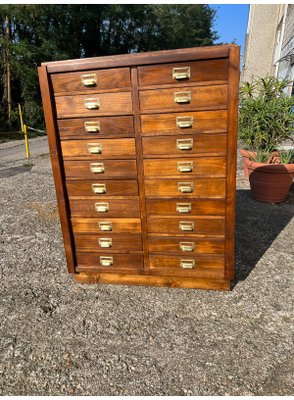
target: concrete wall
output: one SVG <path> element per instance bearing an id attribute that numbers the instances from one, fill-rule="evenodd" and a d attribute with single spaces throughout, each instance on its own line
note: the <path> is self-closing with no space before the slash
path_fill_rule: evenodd
<path id="1" fill-rule="evenodd" d="M 243 68 L 241 76 L 241 81 L 251 81 L 253 77 L 263 77 L 267 75 L 273 75 L 275 72 L 275 67 L 273 63 L 273 56 L 276 48 L 277 40 L 277 28 L 282 18 L 284 5 L 274 4 L 251 4 L 250 8 L 244 56 L 243 59 Z"/>

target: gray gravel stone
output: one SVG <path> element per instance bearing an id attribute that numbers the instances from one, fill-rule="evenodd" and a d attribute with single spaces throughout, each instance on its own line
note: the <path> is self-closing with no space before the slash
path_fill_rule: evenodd
<path id="1" fill-rule="evenodd" d="M 33 158 L 33 167 L 24 171 L 22 161 L 3 164 L 0 168 L 0 252 L 1 268 L 0 299 L 0 395 L 287 395 L 294 394 L 293 357 L 293 273 L 294 195 L 292 191 L 285 203 L 277 205 L 257 203 L 250 198 L 248 182 L 243 178 L 242 171 L 238 170 L 236 247 L 236 277 L 232 292 L 218 292 L 197 290 L 105 285 L 86 285 L 75 283 L 67 273 L 50 164 L 48 156 Z M 6 171 L 14 167 L 13 174 Z"/>

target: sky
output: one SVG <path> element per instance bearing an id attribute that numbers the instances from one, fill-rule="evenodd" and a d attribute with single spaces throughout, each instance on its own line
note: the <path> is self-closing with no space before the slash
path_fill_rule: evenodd
<path id="1" fill-rule="evenodd" d="M 245 36 L 247 28 L 247 24 L 249 11 L 249 5 L 245 4 L 211 4 L 209 5 L 217 11 L 214 25 L 214 29 L 218 34 L 220 36 L 216 43 L 220 42 L 224 42 L 229 43 L 235 40 L 235 43 L 241 46 L 241 55 L 244 52 Z"/>

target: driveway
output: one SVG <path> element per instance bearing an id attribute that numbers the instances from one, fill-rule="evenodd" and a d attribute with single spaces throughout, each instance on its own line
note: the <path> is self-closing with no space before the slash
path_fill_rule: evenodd
<path id="1" fill-rule="evenodd" d="M 228 395 L 294 395 L 293 340 L 294 268 L 293 240 L 294 232 L 294 195 L 293 190 L 284 204 L 273 205 L 254 202 L 249 196 L 248 183 L 238 170 L 236 245 L 236 278 L 232 292 L 217 292 L 200 290 L 126 286 L 77 284 L 67 273 L 49 158 L 47 155 L 32 159 L 33 165 L 19 161 L 6 163 L 0 167 L 0 255 L 1 265 L 0 302 L 0 394 L 5 395 Z"/>

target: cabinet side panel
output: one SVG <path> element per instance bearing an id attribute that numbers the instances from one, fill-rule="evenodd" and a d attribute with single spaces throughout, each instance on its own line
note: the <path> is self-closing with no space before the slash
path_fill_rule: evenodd
<path id="1" fill-rule="evenodd" d="M 46 67 L 39 67 L 38 70 L 43 106 L 47 132 L 49 146 L 56 193 L 63 237 L 68 271 L 70 273 L 75 273 L 75 258 L 73 246 L 73 240 L 68 211 L 69 211 L 65 189 L 65 185 L 60 146 L 57 136 L 56 122 L 54 117 L 54 113 L 52 105 L 53 97 L 51 93 Z"/>
<path id="2" fill-rule="evenodd" d="M 234 275 L 234 253 L 235 219 L 236 193 L 236 164 L 237 142 L 238 116 L 238 103 L 239 81 L 239 76 L 240 50 L 238 46 L 232 46 L 229 47 L 229 60 L 228 83 L 228 129 L 227 152 L 227 168 L 226 191 L 226 260 L 225 279 L 233 279 Z"/>

